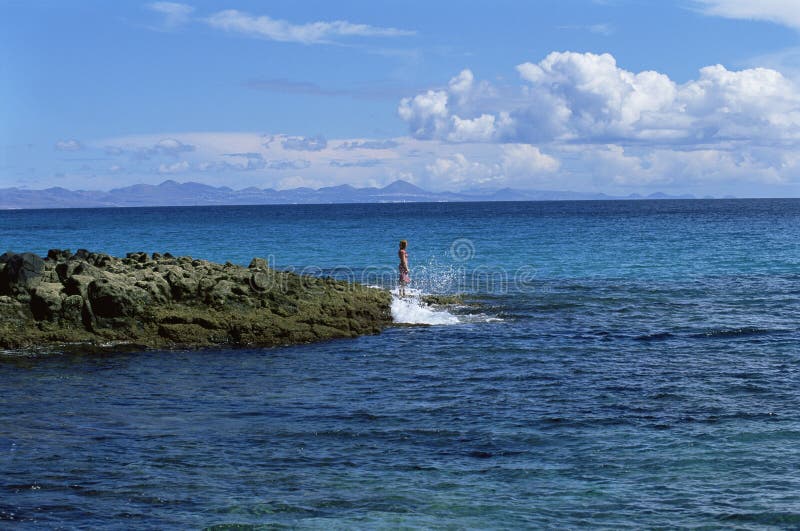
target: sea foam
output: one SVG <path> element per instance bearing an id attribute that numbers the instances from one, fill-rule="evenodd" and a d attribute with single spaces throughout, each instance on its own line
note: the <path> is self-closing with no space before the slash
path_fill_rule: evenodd
<path id="1" fill-rule="evenodd" d="M 426 304 L 419 299 L 421 294 L 418 290 L 406 289 L 407 297 L 400 297 L 396 289 L 392 291 L 391 315 L 395 323 L 412 324 L 445 325 L 458 324 L 460 321 L 458 317 L 445 310 L 438 310 Z"/>

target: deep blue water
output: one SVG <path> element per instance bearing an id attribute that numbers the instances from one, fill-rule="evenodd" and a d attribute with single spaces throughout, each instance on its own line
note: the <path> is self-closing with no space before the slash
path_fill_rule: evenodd
<path id="1" fill-rule="evenodd" d="M 655 527 L 798 528 L 800 522 L 800 200 L 679 201 L 348 205 L 17 211 L 0 211 L 0 246 L 19 252 L 82 247 L 118 255 L 143 249 L 246 264 L 254 256 L 269 256 L 274 265 L 389 285 L 396 267 L 396 240 L 407 237 L 413 278 L 423 291 L 466 291 L 482 306 L 454 310 L 461 322 L 444 326 L 391 328 L 378 336 L 277 349 L 126 353 L 103 355 L 0 355 L 0 520 L 16 521 L 19 527 L 198 528 L 228 523 L 309 528 L 397 527 L 500 528 Z"/>

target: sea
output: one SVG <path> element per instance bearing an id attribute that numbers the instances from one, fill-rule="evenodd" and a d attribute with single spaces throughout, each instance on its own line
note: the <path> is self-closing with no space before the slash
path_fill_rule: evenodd
<path id="1" fill-rule="evenodd" d="M 253 257 L 267 258 L 273 267 L 396 289 L 398 240 L 407 239 L 412 282 L 408 298 L 393 297 L 394 325 L 378 335 L 288 347 L 96 353 L 10 352 L 0 353 L 0 525 L 21 529 L 369 529 L 674 528 L 788 529 L 800 527 L 800 200 L 752 199 L 300 205 L 0 211 L 0 247 L 17 252 L 84 248 L 117 256 L 136 251 L 158 252 L 247 265 Z M 463 301 L 449 306 L 426 305 L 425 294 L 461 294 Z"/>

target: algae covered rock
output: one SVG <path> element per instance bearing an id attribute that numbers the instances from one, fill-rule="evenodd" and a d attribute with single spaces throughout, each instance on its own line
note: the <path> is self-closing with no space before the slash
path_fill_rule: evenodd
<path id="1" fill-rule="evenodd" d="M 274 346 L 377 333 L 390 323 L 390 295 L 386 291 L 331 279 L 302 276 L 270 268 L 265 260 L 256 257 L 247 268 L 185 257 L 174 257 L 170 254 L 135 252 L 119 258 L 82 249 L 73 254 L 66 250 L 50 250 L 45 260 L 32 253 L 16 254 L 10 253 L 0 256 L 0 348 L 18 348 L 59 345 L 72 342 L 131 344 L 157 348 L 198 347 L 217 345 Z"/>

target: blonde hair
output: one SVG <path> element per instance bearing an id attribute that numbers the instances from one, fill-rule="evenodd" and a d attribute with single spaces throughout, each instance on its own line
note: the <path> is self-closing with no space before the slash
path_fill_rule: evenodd
<path id="1" fill-rule="evenodd" d="M 405 249 L 407 246 L 407 240 L 400 240 L 400 249 Z"/>

